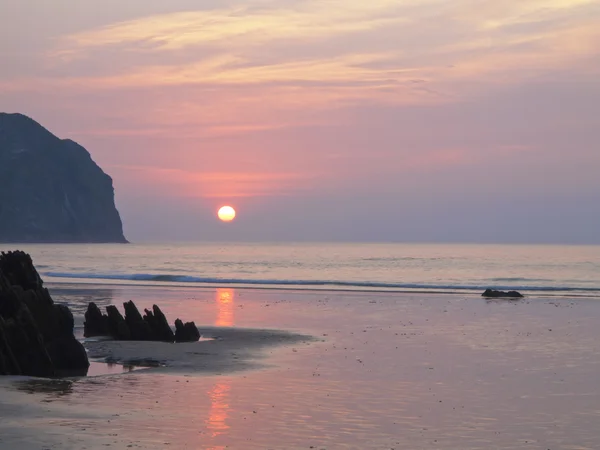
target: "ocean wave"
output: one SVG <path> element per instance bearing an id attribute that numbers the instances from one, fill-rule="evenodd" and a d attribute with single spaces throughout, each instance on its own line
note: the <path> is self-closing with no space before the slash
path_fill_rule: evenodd
<path id="1" fill-rule="evenodd" d="M 267 286 L 326 287 L 337 288 L 366 288 L 391 290 L 395 289 L 400 290 L 404 289 L 427 290 L 480 291 L 488 289 L 530 291 L 535 292 L 595 292 L 600 293 L 600 287 L 548 286 L 508 285 L 483 284 L 479 285 L 431 284 L 409 283 L 397 283 L 358 281 L 323 280 L 257 279 L 230 278 L 212 277 L 200 277 L 180 275 L 158 274 L 99 274 L 55 272 L 45 272 L 44 276 L 54 278 L 130 281 L 211 284 Z M 524 279 L 513 279 L 521 281 L 527 281 Z"/>
<path id="2" fill-rule="evenodd" d="M 491 281 L 498 282 L 541 282 L 550 281 L 552 280 L 544 279 L 536 279 L 517 277 L 510 277 L 506 278 L 492 278 Z"/>

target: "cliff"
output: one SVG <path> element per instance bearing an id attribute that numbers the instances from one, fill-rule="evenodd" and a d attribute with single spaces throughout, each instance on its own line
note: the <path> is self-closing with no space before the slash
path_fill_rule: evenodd
<path id="1" fill-rule="evenodd" d="M 112 180 L 92 159 L 89 153 L 74 141 L 59 139 L 35 121 L 25 115 L 0 113 L 0 242 L 44 243 L 55 242 L 126 243 L 119 214 L 115 206 Z"/>

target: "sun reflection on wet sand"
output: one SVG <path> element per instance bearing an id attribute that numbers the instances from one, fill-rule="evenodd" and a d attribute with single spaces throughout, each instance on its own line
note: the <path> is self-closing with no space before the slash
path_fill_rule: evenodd
<path id="1" fill-rule="evenodd" d="M 230 327 L 234 325 L 234 306 L 235 290 L 232 288 L 217 288 L 216 293 L 217 317 L 215 323 L 216 326 Z"/>
<path id="2" fill-rule="evenodd" d="M 212 438 L 218 437 L 226 432 L 230 427 L 226 422 L 230 411 L 229 398 L 231 387 L 229 383 L 220 383 L 216 383 L 212 389 L 207 392 L 211 403 L 210 405 L 209 416 L 206 424 L 208 432 Z"/>
<path id="3" fill-rule="evenodd" d="M 216 384 L 207 393 L 210 400 L 210 406 L 209 415 L 206 423 L 207 431 L 212 439 L 225 434 L 230 427 L 226 422 L 230 411 L 229 398 L 231 387 L 228 383 L 221 382 Z M 216 307 L 216 315 L 215 326 L 230 327 L 234 325 L 234 306 L 235 290 L 231 288 L 217 288 L 215 293 Z M 221 450 L 226 447 L 217 445 L 218 446 L 211 446 L 209 450 Z"/>

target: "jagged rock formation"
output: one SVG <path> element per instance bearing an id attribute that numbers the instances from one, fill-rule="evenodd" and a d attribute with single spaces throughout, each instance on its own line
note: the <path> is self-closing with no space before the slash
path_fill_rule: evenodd
<path id="1" fill-rule="evenodd" d="M 489 289 L 486 289 L 482 296 L 488 298 L 523 298 L 524 296 L 520 293 L 516 291 L 508 291 L 508 292 Z"/>
<path id="2" fill-rule="evenodd" d="M 106 242 L 125 243 L 120 216 L 115 206 L 112 180 L 93 160 L 85 149 L 71 140 L 61 140 L 32 119 L 23 115 L 0 113 L 0 242 Z"/>
<path id="3" fill-rule="evenodd" d="M 106 307 L 107 315 L 107 319 L 108 329 L 111 336 L 118 340 L 131 340 L 131 334 L 126 322 L 122 315 L 114 305 L 110 305 Z M 84 336 L 88 337 L 88 334 L 84 332 Z M 84 329 L 85 331 L 85 324 Z"/>
<path id="4" fill-rule="evenodd" d="M 71 312 L 66 306 L 55 304 L 33 265 L 30 256 L 19 251 L 0 254 L 0 375 L 22 375 L 48 377 L 63 375 L 86 375 L 89 363 L 85 349 L 80 342 L 76 340 L 73 334 L 74 320 Z"/>
<path id="5" fill-rule="evenodd" d="M 149 321 L 145 320 L 144 319 L 133 302 L 129 301 L 124 304 L 126 323 L 130 331 L 131 337 L 132 340 L 145 341 L 152 340 L 154 332 Z"/>
<path id="6" fill-rule="evenodd" d="M 184 324 L 180 319 L 176 319 L 175 324 L 176 330 L 175 334 L 175 338 L 176 342 L 191 342 L 200 340 L 200 335 L 199 331 L 194 322 L 189 322 Z"/>
<path id="7" fill-rule="evenodd" d="M 164 314 L 157 305 L 153 305 L 152 311 L 145 309 L 143 318 L 133 301 L 124 302 L 125 318 L 121 314 L 115 306 L 111 305 L 106 307 L 107 314 L 102 314 L 96 303 L 90 302 L 85 314 L 84 337 L 109 336 L 117 340 L 155 341 L 172 342 L 192 342 L 200 340 L 200 334 L 194 322 L 183 323 L 180 319 L 175 320 L 176 333 L 174 334 Z"/>
<path id="8" fill-rule="evenodd" d="M 108 326 L 108 317 L 102 314 L 102 312 L 94 302 L 90 302 L 85 314 L 84 337 L 105 336 L 109 336 L 110 334 Z"/>

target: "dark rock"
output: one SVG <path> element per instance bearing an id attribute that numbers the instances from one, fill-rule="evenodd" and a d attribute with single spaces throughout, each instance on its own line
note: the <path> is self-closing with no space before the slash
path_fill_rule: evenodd
<path id="1" fill-rule="evenodd" d="M 122 315 L 114 305 L 110 305 L 106 307 L 108 321 L 107 319 L 109 333 L 114 339 L 119 340 L 131 340 L 131 333 L 129 328 Z"/>
<path id="2" fill-rule="evenodd" d="M 133 301 L 124 302 L 125 320 L 131 333 L 131 340 L 146 341 L 153 340 L 152 330 L 148 322 L 144 320 L 142 316 Z"/>
<path id="3" fill-rule="evenodd" d="M 145 309 L 144 321 L 147 322 L 151 330 L 152 340 L 168 342 L 174 342 L 175 338 L 172 330 L 168 324 L 165 316 L 157 305 L 153 305 L 152 311 Z"/>
<path id="4" fill-rule="evenodd" d="M 117 340 L 128 340 L 178 342 L 190 342 L 199 340 L 200 334 L 194 322 L 184 323 L 178 319 L 175 323 L 177 330 L 176 336 L 169 325 L 165 316 L 157 305 L 153 305 L 152 310 L 145 309 L 143 318 L 133 301 L 124 302 L 125 319 L 113 304 L 106 307 L 107 315 L 103 315 L 95 303 L 89 303 L 85 316 L 84 333 L 86 337 L 92 336 L 107 335 Z"/>
<path id="5" fill-rule="evenodd" d="M 74 324 L 74 320 L 73 315 L 69 308 L 65 305 L 59 304 L 55 304 L 53 309 L 54 313 L 54 317 L 56 329 L 56 336 L 62 337 L 73 336 Z"/>
<path id="6" fill-rule="evenodd" d="M 487 289 L 482 295 L 483 297 L 492 298 L 523 298 L 524 296 L 520 293 L 516 291 L 508 291 L 508 292 L 489 289 Z"/>
<path id="7" fill-rule="evenodd" d="M 176 331 L 175 334 L 175 342 L 194 342 L 200 340 L 200 334 L 198 329 L 194 322 L 188 322 L 184 324 L 180 319 L 176 319 L 175 324 Z"/>
<path id="8" fill-rule="evenodd" d="M 33 264 L 31 256 L 21 251 L 15 251 L 13 252 L 2 252 L 0 260 L 0 269 L 10 286 L 18 286 L 23 290 L 38 289 L 42 289 L 43 282 Z M 1 200 L 0 205 L 2 205 Z"/>
<path id="9" fill-rule="evenodd" d="M 36 323 L 26 305 L 22 304 L 16 314 L 11 318 L 5 319 L 3 325 L 3 333 L 18 368 L 19 372 L 13 375 L 22 375 L 48 377 L 55 375 L 55 368 L 51 359 L 46 350 L 43 338 L 39 331 Z"/>
<path id="10" fill-rule="evenodd" d="M 46 345 L 46 349 L 55 368 L 55 375 L 60 376 L 86 376 L 89 365 L 86 350 L 80 342 L 72 336 L 66 336 L 52 341 Z"/>
<path id="11" fill-rule="evenodd" d="M 20 297 L 22 302 L 26 304 L 35 320 L 38 325 L 38 329 L 46 342 L 56 338 L 73 336 L 74 322 L 73 315 L 66 305 L 53 304 L 51 297 L 49 303 L 44 297 L 44 292 L 30 290 L 22 293 Z"/>
<path id="12" fill-rule="evenodd" d="M 175 327 L 175 341 L 178 342 L 185 342 L 186 335 L 185 332 L 184 323 L 178 318 L 177 318 L 174 323 Z"/>
<path id="13" fill-rule="evenodd" d="M 84 348 L 75 338 L 73 334 L 74 321 L 71 311 L 64 305 L 55 304 L 34 267 L 29 255 L 19 251 L 0 254 L 0 374 L 23 375 L 48 377 L 61 373 L 73 375 L 86 373 L 89 366 L 89 362 Z"/>
<path id="14" fill-rule="evenodd" d="M 19 296 L 16 289 L 10 286 L 4 289 L 0 287 L 0 317 L 13 317 L 17 312 L 21 304 Z M 0 270 L 0 276 L 2 273 L 0 268 Z"/>
<path id="15" fill-rule="evenodd" d="M 6 326 L 4 319 L 0 315 L 0 375 L 7 375 L 11 374 L 18 375 L 23 373 L 12 351 L 12 348 L 5 332 Z"/>
<path id="16" fill-rule="evenodd" d="M 186 333 L 188 337 L 188 341 L 195 342 L 195 341 L 199 341 L 201 336 L 197 326 L 196 325 L 194 321 L 190 322 L 186 322 L 184 325 L 184 330 L 186 330 Z"/>
<path id="17" fill-rule="evenodd" d="M 158 328 L 156 319 L 154 316 L 153 312 L 147 309 L 144 310 L 145 313 L 143 317 L 143 319 L 148 325 L 151 330 L 151 332 L 153 340 L 155 339 L 154 332 L 157 328 Z"/>
<path id="18" fill-rule="evenodd" d="M 123 243 L 127 242 L 123 234 L 122 223 L 114 202 L 114 192 L 112 180 L 93 160 L 85 149 L 71 140 L 61 140 L 29 117 L 19 114 L 0 113 L 0 242 L 112 242 Z M 10 280 L 12 284 L 20 285 L 26 290 L 33 288 L 30 284 Z M 34 272 L 30 270 L 18 270 L 21 275 L 33 276 Z"/>
<path id="19" fill-rule="evenodd" d="M 84 331 L 84 337 L 106 336 L 110 336 L 108 325 L 108 319 L 106 315 L 103 315 L 98 306 L 94 302 L 90 302 L 85 314 Z"/>
<path id="20" fill-rule="evenodd" d="M 154 322 L 155 328 L 153 328 L 153 335 L 156 340 L 167 342 L 174 342 L 175 338 L 173 331 L 169 325 L 165 316 L 157 305 L 153 305 L 153 310 Z"/>

